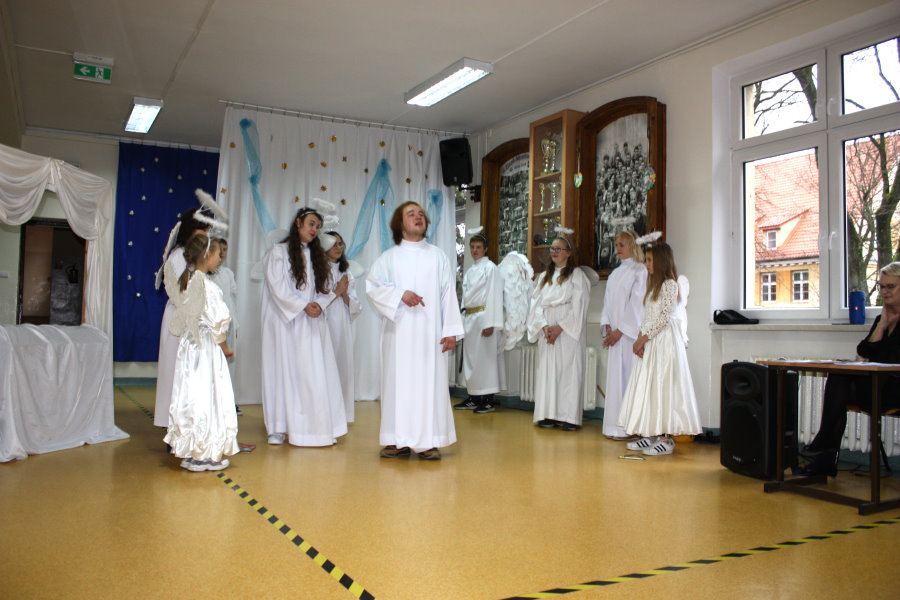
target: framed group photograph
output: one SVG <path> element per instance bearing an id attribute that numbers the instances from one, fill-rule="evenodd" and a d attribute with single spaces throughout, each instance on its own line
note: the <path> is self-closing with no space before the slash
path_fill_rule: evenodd
<path id="1" fill-rule="evenodd" d="M 482 163 L 482 191 L 481 222 L 490 241 L 487 254 L 495 263 L 499 263 L 505 255 L 512 251 L 526 254 L 528 245 L 528 207 L 529 143 L 528 138 L 520 138 L 505 142 L 484 156 Z"/>
<path id="2" fill-rule="evenodd" d="M 630 97 L 611 102 L 587 114 L 578 124 L 578 144 L 583 183 L 579 191 L 581 255 L 581 264 L 591 264 L 604 279 L 619 263 L 614 247 L 615 236 L 621 231 L 634 230 L 641 236 L 653 230 L 665 233 L 665 105 L 650 97 Z"/>

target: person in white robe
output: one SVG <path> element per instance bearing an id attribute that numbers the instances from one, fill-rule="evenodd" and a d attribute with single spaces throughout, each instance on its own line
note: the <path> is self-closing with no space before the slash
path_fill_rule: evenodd
<path id="1" fill-rule="evenodd" d="M 354 356 L 353 335 L 351 325 L 353 320 L 360 314 L 362 307 L 356 292 L 356 282 L 349 268 L 349 263 L 344 256 L 345 244 L 343 238 L 336 231 L 329 231 L 326 235 L 331 238 L 328 243 L 334 242 L 329 249 L 322 243 L 331 266 L 329 286 L 335 296 L 326 309 L 326 314 L 341 383 L 347 423 L 353 422 L 355 413 Z"/>
<path id="2" fill-rule="evenodd" d="M 586 275 L 575 265 L 573 245 L 562 234 L 551 242 L 550 251 L 551 264 L 538 278 L 534 291 L 528 319 L 528 341 L 539 344 L 534 394 L 535 402 L 533 421 L 543 428 L 558 427 L 566 432 L 580 429 L 582 423 L 583 401 L 582 395 L 586 338 L 586 323 L 590 292 L 590 283 Z"/>
<path id="3" fill-rule="evenodd" d="M 230 322 L 230 316 L 220 288 L 207 278 L 207 274 L 222 262 L 216 242 L 201 234 L 189 240 L 182 254 L 188 255 L 186 262 L 191 265 L 190 270 L 183 274 L 172 298 L 176 308 L 170 324 L 170 332 L 179 338 L 171 403 L 169 409 L 169 423 L 165 440 L 176 457 L 182 458 L 181 467 L 194 472 L 222 470 L 230 465 L 226 456 L 238 453 L 237 424 L 232 384 L 226 360 L 231 351 L 226 341 L 226 331 Z"/>
<path id="4" fill-rule="evenodd" d="M 633 231 L 622 231 L 615 238 L 615 250 L 621 264 L 613 270 L 607 281 L 601 318 L 601 332 L 603 336 L 603 346 L 608 348 L 605 399 L 602 431 L 605 436 L 618 441 L 629 441 L 633 438 L 618 425 L 619 412 L 632 367 L 633 352 L 632 347 L 639 334 L 644 311 L 643 301 L 646 289 L 647 272 L 643 262 L 643 252 L 635 241 L 639 235 Z"/>
<path id="5" fill-rule="evenodd" d="M 162 282 L 168 298 L 161 320 L 154 413 L 154 426 L 166 428 L 169 424 L 169 408 L 172 396 L 175 362 L 179 344 L 179 337 L 172 334 L 169 327 L 175 308 L 171 298 L 178 292 L 178 281 L 187 266 L 183 254 L 184 246 L 190 238 L 199 233 L 206 233 L 209 228 L 208 224 L 198 221 L 194 217 L 199 208 L 186 210 L 180 217 L 175 244 L 166 257 L 162 269 Z"/>
<path id="6" fill-rule="evenodd" d="M 463 281 L 463 305 L 465 337 L 462 368 L 469 398 L 453 406 L 458 410 L 473 410 L 477 415 L 495 411 L 494 393 L 500 392 L 502 360 L 502 329 L 504 321 L 503 304 L 503 280 L 497 265 L 486 256 L 488 244 L 480 229 L 470 238 L 469 247 L 474 262 L 465 273 Z"/>
<path id="7" fill-rule="evenodd" d="M 448 386 L 448 353 L 464 335 L 455 286 L 455 271 L 446 253 L 425 241 L 425 235 L 430 221 L 421 205 L 408 201 L 396 209 L 390 222 L 395 246 L 383 253 L 372 266 L 366 280 L 368 298 L 382 318 L 381 342 L 382 358 L 380 443 L 384 445 L 380 456 L 387 458 L 407 456 L 414 450 L 421 459 L 432 460 L 441 459 L 440 449 L 457 442 Z"/>
<path id="8" fill-rule="evenodd" d="M 224 264 L 228 254 L 228 241 L 223 238 L 217 238 L 216 241 L 220 247 L 222 263 L 207 277 L 222 290 L 224 300 L 231 316 L 231 321 L 227 333 L 227 339 L 228 345 L 233 351 L 237 351 L 237 331 L 238 327 L 236 306 L 237 294 L 236 280 L 233 271 Z M 234 359 L 229 359 L 228 366 L 233 382 L 235 373 L 234 366 Z M 239 406 L 236 411 L 241 415 Z"/>
<path id="9" fill-rule="evenodd" d="M 313 209 L 306 207 L 298 211 L 286 240 L 273 246 L 264 258 L 265 281 L 261 309 L 262 365 L 262 395 L 264 418 L 269 444 L 282 444 L 286 440 L 294 446 L 325 446 L 335 444 L 337 438 L 347 433 L 347 423 L 338 369 L 324 309 L 335 297 L 327 288 L 330 268 L 317 236 L 323 218 Z"/>
<path id="10" fill-rule="evenodd" d="M 689 367 L 681 324 L 676 314 L 680 293 L 673 253 L 667 243 L 658 243 L 646 250 L 646 264 L 648 276 L 645 311 L 639 335 L 633 346 L 635 360 L 619 416 L 619 424 L 627 433 L 642 436 L 639 440 L 627 443 L 628 450 L 639 450 L 646 455 L 670 455 L 675 447 L 674 435 L 696 435 L 702 432 L 696 398 Z"/>

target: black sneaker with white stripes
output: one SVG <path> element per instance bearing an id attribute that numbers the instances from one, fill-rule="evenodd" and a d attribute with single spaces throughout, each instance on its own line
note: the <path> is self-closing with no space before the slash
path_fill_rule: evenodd
<path id="1" fill-rule="evenodd" d="M 453 406 L 454 410 L 472 410 L 476 409 L 479 405 L 476 401 L 471 398 L 463 401 Z"/>

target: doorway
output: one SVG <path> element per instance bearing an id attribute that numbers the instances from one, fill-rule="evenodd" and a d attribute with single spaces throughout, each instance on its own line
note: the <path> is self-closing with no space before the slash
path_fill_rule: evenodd
<path id="1" fill-rule="evenodd" d="M 34 219 L 22 225 L 19 273 L 19 289 L 17 311 L 17 323 L 68 325 L 81 325 L 83 316 L 83 291 L 85 268 L 86 241 L 75 234 L 65 220 L 45 219 Z"/>

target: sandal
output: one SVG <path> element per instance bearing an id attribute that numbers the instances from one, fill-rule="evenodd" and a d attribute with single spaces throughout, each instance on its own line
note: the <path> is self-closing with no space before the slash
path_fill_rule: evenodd
<path id="1" fill-rule="evenodd" d="M 437 448 L 431 448 L 431 449 L 421 452 L 416 453 L 420 459 L 427 460 L 441 460 L 441 451 Z"/>
<path id="2" fill-rule="evenodd" d="M 412 453 L 409 447 L 396 448 L 396 445 L 389 445 L 381 449 L 380 456 L 386 458 L 392 458 L 399 457 L 408 456 Z"/>

